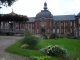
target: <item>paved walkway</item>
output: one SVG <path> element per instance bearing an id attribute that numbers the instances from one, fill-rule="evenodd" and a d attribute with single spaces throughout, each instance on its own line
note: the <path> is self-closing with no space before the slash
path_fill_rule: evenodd
<path id="1" fill-rule="evenodd" d="M 31 60 L 29 59 L 28 58 L 16 55 L 6 52 L 5 49 L 12 44 L 16 42 L 23 37 L 10 36 L 0 36 L 0 60 Z"/>

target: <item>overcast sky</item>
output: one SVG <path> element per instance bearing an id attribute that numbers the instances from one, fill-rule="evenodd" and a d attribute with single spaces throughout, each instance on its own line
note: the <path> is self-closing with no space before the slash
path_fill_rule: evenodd
<path id="1" fill-rule="evenodd" d="M 44 3 L 46 1 L 47 2 L 48 10 L 54 15 L 64 15 L 77 14 L 80 12 L 80 0 L 22 0 L 18 0 L 18 1 L 14 3 L 11 7 L 2 7 L 4 8 L 0 9 L 0 13 L 10 13 L 12 10 L 13 7 L 13 11 L 18 14 L 25 15 L 27 15 L 29 17 L 35 17 L 37 13 L 41 11 L 42 9 L 43 11 Z"/>

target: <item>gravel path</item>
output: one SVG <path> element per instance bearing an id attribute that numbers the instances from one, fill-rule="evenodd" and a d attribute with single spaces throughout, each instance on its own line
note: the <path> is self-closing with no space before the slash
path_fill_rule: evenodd
<path id="1" fill-rule="evenodd" d="M 16 42 L 23 37 L 11 36 L 0 36 L 0 60 L 31 60 L 29 59 L 28 58 L 17 55 L 12 54 L 5 51 L 6 48 L 12 44 Z"/>

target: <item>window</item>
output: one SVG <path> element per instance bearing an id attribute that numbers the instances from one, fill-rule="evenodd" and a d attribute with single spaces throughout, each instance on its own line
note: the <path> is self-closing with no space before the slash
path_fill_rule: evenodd
<path id="1" fill-rule="evenodd" d="M 74 28 L 75 26 L 75 21 L 74 23 Z"/>
<path id="2" fill-rule="evenodd" d="M 41 22 L 41 26 L 44 27 L 45 23 L 44 25 L 44 22 Z"/>
<path id="3" fill-rule="evenodd" d="M 39 33 L 39 29 L 37 29 L 37 33 Z"/>
<path id="4" fill-rule="evenodd" d="M 34 28 L 34 23 L 33 26 Z"/>
<path id="5" fill-rule="evenodd" d="M 71 34 L 72 32 L 72 27 L 71 29 Z"/>
<path id="6" fill-rule="evenodd" d="M 53 29 L 53 33 L 55 33 L 55 29 Z"/>
<path id="7" fill-rule="evenodd" d="M 59 29 L 57 29 L 57 33 L 59 33 Z"/>
<path id="8" fill-rule="evenodd" d="M 61 23 L 61 26 L 63 26 L 63 23 Z"/>
<path id="9" fill-rule="evenodd" d="M 66 21 L 66 25 L 67 27 L 67 23 Z"/>
<path id="10" fill-rule="evenodd" d="M 49 28 L 47 32 L 49 33 L 50 29 Z"/>
<path id="11" fill-rule="evenodd" d="M 72 22 L 70 22 L 70 26 L 72 26 Z"/>

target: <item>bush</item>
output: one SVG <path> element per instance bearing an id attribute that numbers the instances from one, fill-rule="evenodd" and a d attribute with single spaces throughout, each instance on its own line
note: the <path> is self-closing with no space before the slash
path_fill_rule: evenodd
<path id="1" fill-rule="evenodd" d="M 66 36 L 67 38 L 71 38 L 72 36 L 72 34 L 71 33 L 67 33 Z"/>
<path id="2" fill-rule="evenodd" d="M 61 35 L 58 37 L 63 38 L 64 38 L 64 35 Z"/>
<path id="3" fill-rule="evenodd" d="M 65 58 L 69 57 L 69 55 L 67 51 L 67 50 L 60 46 L 56 45 L 54 46 L 46 46 L 48 47 L 44 48 L 44 50 L 41 49 L 40 51 L 45 53 L 51 56 L 55 56 L 59 58 Z"/>
<path id="4" fill-rule="evenodd" d="M 50 39 L 59 38 L 58 34 L 54 33 L 52 35 L 51 33 L 49 37 Z"/>
<path id="5" fill-rule="evenodd" d="M 34 49 L 36 48 L 38 42 L 38 38 L 31 35 L 28 30 L 26 30 L 22 44 L 24 44 L 28 45 L 27 48 Z"/>
<path id="6" fill-rule="evenodd" d="M 23 41 L 23 43 L 27 44 L 28 46 L 28 48 L 32 49 L 36 49 L 35 48 L 38 42 L 38 38 L 37 38 L 33 36 L 26 36 Z"/>
<path id="7" fill-rule="evenodd" d="M 79 37 L 75 36 L 73 36 L 72 39 L 79 39 Z"/>
<path id="8" fill-rule="evenodd" d="M 49 38 L 52 39 L 56 37 L 52 34 L 50 34 Z"/>
<path id="9" fill-rule="evenodd" d="M 44 39 L 48 39 L 48 38 L 47 34 L 44 34 L 43 32 L 42 36 Z"/>

